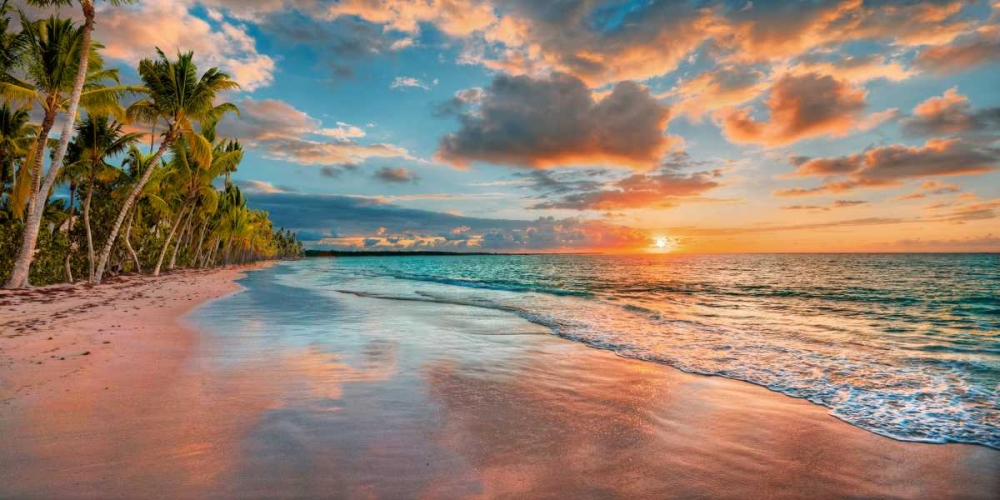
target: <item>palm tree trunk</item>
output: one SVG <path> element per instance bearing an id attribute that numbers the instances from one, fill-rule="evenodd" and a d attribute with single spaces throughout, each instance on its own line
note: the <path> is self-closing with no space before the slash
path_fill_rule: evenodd
<path id="1" fill-rule="evenodd" d="M 48 197 L 61 169 L 71 135 L 72 137 L 79 104 L 87 74 L 91 42 L 91 36 L 94 26 L 95 9 L 91 0 L 81 0 L 81 6 L 85 17 L 80 50 L 80 60 L 74 85 L 69 101 L 66 114 L 67 118 L 60 136 L 59 142 L 43 184 L 38 188 L 36 182 L 33 186 L 33 198 L 29 204 L 27 218 L 23 233 L 21 248 L 10 278 L 5 285 L 6 288 L 21 288 L 27 286 L 31 263 L 33 259 L 42 217 Z M 36 159 L 37 170 L 33 175 L 40 179 L 41 169 L 41 154 Z M 43 154 L 47 135 L 47 130 L 45 136 L 39 135 L 39 148 Z"/>
<path id="2" fill-rule="evenodd" d="M 205 223 L 204 223 L 200 232 L 200 236 L 197 244 L 194 248 L 195 254 L 195 258 L 191 264 L 191 267 L 198 267 L 203 257 L 203 245 L 209 223 L 210 222 L 206 219 Z"/>
<path id="3" fill-rule="evenodd" d="M 188 214 L 188 216 L 183 228 L 176 241 L 174 249 L 172 254 L 171 259 L 168 265 L 168 270 L 173 270 L 176 264 L 176 259 L 179 252 L 180 247 L 186 233 L 193 217 L 195 211 L 193 205 L 191 210 Z"/>
<path id="4" fill-rule="evenodd" d="M 182 205 L 177 218 L 173 225 L 171 230 L 167 237 L 164 245 L 159 255 L 157 263 L 153 272 L 153 276 L 158 276 L 164 259 L 174 235 L 183 220 L 184 214 L 187 208 L 186 205 Z"/>
<path id="5" fill-rule="evenodd" d="M 90 209 L 92 197 L 92 193 L 94 188 L 94 178 L 90 177 L 87 194 L 82 208 L 87 242 L 89 279 L 92 282 L 94 278 L 94 266 L 95 256 L 90 219 Z"/>
<path id="6" fill-rule="evenodd" d="M 230 255 L 232 248 L 232 240 L 228 240 L 230 241 L 227 241 L 225 247 L 226 249 L 224 253 L 224 262 L 223 266 L 226 267 L 229 265 L 230 261 Z"/>
<path id="7" fill-rule="evenodd" d="M 156 153 L 150 161 L 147 168 L 143 173 L 139 181 L 133 188 L 118 215 L 102 251 L 95 275 L 92 283 L 99 284 L 102 278 L 107 262 L 116 240 L 117 236 L 126 216 L 137 198 L 151 177 L 160 159 L 176 138 L 175 132 L 171 131 L 164 137 Z"/>
<path id="8" fill-rule="evenodd" d="M 218 236 L 213 238 L 212 243 L 209 250 L 202 263 L 201 268 L 208 268 L 213 266 L 217 250 L 219 246 L 219 240 Z"/>
<path id="9" fill-rule="evenodd" d="M 124 238 L 125 245 L 134 262 L 138 274 L 142 273 L 139 259 L 136 252 L 133 248 L 130 242 L 131 231 L 136 211 L 132 210 L 129 214 L 129 218 L 126 227 L 126 231 Z"/>
<path id="10" fill-rule="evenodd" d="M 73 220 L 75 208 L 74 204 L 76 187 L 74 183 L 71 183 L 69 189 L 70 193 L 69 200 L 69 213 L 67 231 L 67 237 L 68 245 L 65 257 L 64 264 L 66 279 L 68 283 L 73 283 L 74 279 L 73 279 L 71 262 L 72 250 L 72 238 Z"/>
<path id="11" fill-rule="evenodd" d="M 33 258 L 39 230 L 41 223 L 41 215 L 44 211 L 44 199 L 40 208 L 36 202 L 38 189 L 41 179 L 41 174 L 44 164 L 43 159 L 48 136 L 54 123 L 56 115 L 55 111 L 46 111 L 35 145 L 32 161 L 33 165 L 31 193 L 27 201 L 26 223 L 22 233 L 22 239 L 18 256 L 13 266 L 10 276 L 4 286 L 9 289 L 22 288 L 30 286 L 29 281 L 30 265 Z M 14 210 L 19 210 L 16 206 Z"/>

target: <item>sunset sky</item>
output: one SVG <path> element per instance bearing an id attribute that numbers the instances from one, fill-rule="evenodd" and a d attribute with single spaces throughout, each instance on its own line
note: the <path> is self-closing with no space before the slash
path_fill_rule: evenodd
<path id="1" fill-rule="evenodd" d="M 254 206 L 269 210 L 277 224 L 297 230 L 308 247 L 510 251 L 646 251 L 660 235 L 685 252 L 794 251 L 999 251 L 1000 242 L 1000 2 L 764 2 L 547 1 L 369 0 L 145 0 L 128 8 L 101 8 L 96 35 L 112 65 L 129 68 L 155 51 L 194 50 L 204 70 L 214 64 L 234 75 L 244 90 L 227 98 L 242 109 L 242 119 L 228 118 L 222 133 L 245 141 L 249 153 L 235 176 Z M 134 69 L 122 69 L 126 80 L 136 81 Z"/>

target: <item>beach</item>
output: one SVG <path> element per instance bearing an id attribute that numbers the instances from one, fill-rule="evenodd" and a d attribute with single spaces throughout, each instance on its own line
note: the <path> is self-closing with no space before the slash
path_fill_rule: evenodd
<path id="1" fill-rule="evenodd" d="M 549 329 L 505 311 L 463 305 L 387 299 L 334 290 L 308 292 L 290 287 L 296 262 L 258 270 L 188 271 L 156 278 L 129 278 L 99 286 L 60 287 L 0 294 L 0 424 L 4 444 L 0 454 L 0 498 L 883 498 L 996 498 L 1000 493 L 1000 451 L 981 445 L 903 442 L 880 436 L 832 417 L 827 408 L 741 381 L 690 374 L 662 364 L 626 358 L 552 335 Z"/>

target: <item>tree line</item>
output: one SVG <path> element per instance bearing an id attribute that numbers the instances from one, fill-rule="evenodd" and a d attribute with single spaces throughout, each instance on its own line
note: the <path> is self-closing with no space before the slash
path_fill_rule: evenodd
<path id="1" fill-rule="evenodd" d="M 58 6 L 78 4 L 83 13 L 83 25 L 57 15 L 33 20 L 5 0 L 0 3 L 0 263 L 0 275 L 6 288 L 83 280 L 98 284 L 107 276 L 128 272 L 157 274 L 177 267 L 203 268 L 304 255 L 301 244 L 292 232 L 274 228 L 267 212 L 249 208 L 242 191 L 229 180 L 244 156 L 240 141 L 217 136 L 217 124 L 227 115 L 239 115 L 237 106 L 221 101 L 226 92 L 240 88 L 230 75 L 214 67 L 200 74 L 190 51 L 171 58 L 158 49 L 155 57 L 140 60 L 137 69 L 141 85 L 122 85 L 116 69 L 104 67 L 100 43 L 91 40 L 96 14 L 93 0 L 28 0 L 29 5 Z M 113 8 L 132 1 L 112 0 Z M 20 30 L 12 29 L 15 14 Z"/>

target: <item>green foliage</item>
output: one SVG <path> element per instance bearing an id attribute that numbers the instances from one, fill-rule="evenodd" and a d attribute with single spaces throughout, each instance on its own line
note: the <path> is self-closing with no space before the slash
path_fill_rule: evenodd
<path id="1" fill-rule="evenodd" d="M 32 284 L 41 285 L 67 281 L 67 267 L 75 280 L 85 280 L 92 263 L 88 257 L 87 221 L 95 248 L 111 242 L 110 273 L 150 272 L 164 253 L 164 267 L 208 267 L 279 258 L 299 258 L 304 253 L 293 232 L 274 228 L 266 212 L 249 208 L 242 192 L 228 180 L 244 156 L 239 140 L 217 137 L 216 125 L 228 112 L 239 113 L 231 104 L 216 105 L 217 93 L 238 88 L 228 75 L 213 67 L 199 76 L 191 53 L 181 53 L 172 61 L 159 51 L 156 59 L 143 59 L 138 68 L 143 87 L 117 86 L 117 72 L 103 69 L 99 44 L 95 44 L 88 65 L 90 71 L 80 103 L 86 113 L 78 123 L 68 149 L 64 168 L 59 172 L 57 197 L 49 197 L 29 278 Z M 79 59 L 80 28 L 70 21 L 54 17 L 36 21 L 21 17 L 21 33 L 11 33 L 6 1 L 0 4 L 0 100 L 0 279 L 10 274 L 23 230 L 23 203 L 36 166 L 34 152 L 54 147 L 29 120 L 30 106 L 39 106 L 48 117 L 63 114 Z M 143 134 L 125 132 L 128 121 L 167 124 L 161 140 L 172 136 L 172 146 L 156 165 L 138 146 Z M 128 210 L 125 225 L 112 241 L 115 222 L 132 190 L 139 189 L 136 204 Z M 120 99 L 136 92 L 142 96 L 123 113 Z M 67 4 L 71 1 L 38 1 L 34 4 Z M 143 186 L 139 180 L 152 168 L 149 182 Z M 221 179 L 224 186 L 221 190 L 215 187 Z"/>

